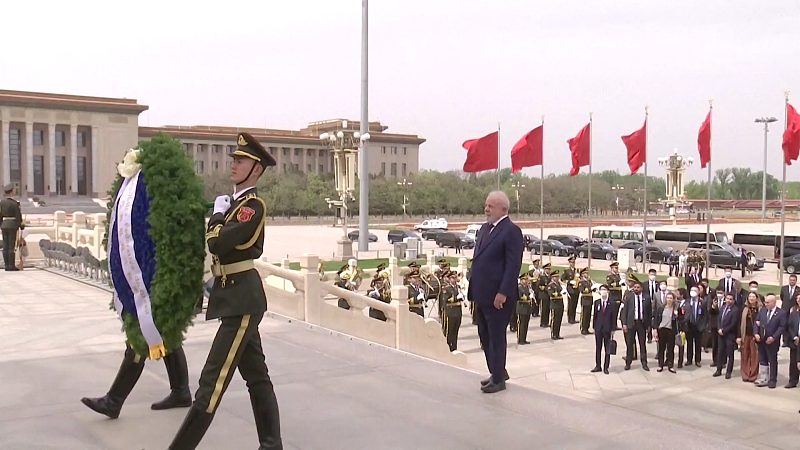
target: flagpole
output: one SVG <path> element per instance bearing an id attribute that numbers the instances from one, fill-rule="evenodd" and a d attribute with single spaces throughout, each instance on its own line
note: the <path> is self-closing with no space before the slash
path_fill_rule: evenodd
<path id="1" fill-rule="evenodd" d="M 643 253 L 642 257 L 643 265 L 643 273 L 647 273 L 647 264 L 648 256 L 647 245 L 648 241 L 647 236 L 647 218 L 648 214 L 647 191 L 647 181 L 648 171 L 647 154 L 649 131 L 648 121 L 649 111 L 649 106 L 645 105 L 645 137 L 644 160 L 644 180 L 643 207 L 644 211 L 643 230 Z"/>
<path id="2" fill-rule="evenodd" d="M 786 179 L 786 157 L 784 153 L 782 153 L 782 182 L 781 205 L 781 231 L 779 267 L 778 276 L 779 285 L 782 285 L 784 266 L 785 230 L 785 217 Z M 788 127 L 788 104 L 789 90 L 784 91 L 785 101 L 785 125 L 784 132 Z M 763 176 L 766 177 L 766 172 Z"/>
<path id="3" fill-rule="evenodd" d="M 591 255 L 592 231 L 592 141 L 593 129 L 592 120 L 593 112 L 589 111 L 589 116 L 589 170 L 588 207 L 588 241 L 589 243 L 587 253 L 588 261 L 587 268 L 591 269 L 592 256 Z"/>
<path id="4" fill-rule="evenodd" d="M 500 122 L 498 122 L 498 126 L 497 128 L 498 132 L 497 157 L 498 162 L 496 171 L 497 173 L 497 189 L 499 192 L 500 188 L 500 135 Z"/>
<path id="5" fill-rule="evenodd" d="M 705 263 L 706 271 L 706 276 L 707 278 L 710 271 L 710 235 L 711 213 L 711 193 L 712 189 L 711 182 L 712 178 L 711 177 L 711 144 L 713 133 L 713 128 L 712 124 L 713 118 L 713 99 L 709 98 L 709 151 L 707 167 L 708 172 L 707 179 L 707 208 L 706 247 L 705 251 L 706 265 Z"/>
<path id="6" fill-rule="evenodd" d="M 543 232 L 544 218 L 544 207 L 543 209 L 544 191 L 543 185 L 544 179 L 544 149 L 542 149 L 541 177 L 540 182 L 540 253 L 540 257 L 543 257 L 543 244 L 544 236 Z M 543 135 L 544 131 L 544 115 L 542 115 L 542 143 L 544 143 Z"/>

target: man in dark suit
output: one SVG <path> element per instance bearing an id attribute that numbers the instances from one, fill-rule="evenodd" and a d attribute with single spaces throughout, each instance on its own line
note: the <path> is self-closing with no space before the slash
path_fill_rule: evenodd
<path id="1" fill-rule="evenodd" d="M 722 288 L 724 294 L 731 292 L 733 292 L 736 279 L 732 278 L 732 268 L 727 266 L 724 270 L 724 276 L 721 280 L 720 278 L 717 288 Z"/>
<path id="2" fill-rule="evenodd" d="M 478 321 L 478 333 L 491 376 L 482 382 L 481 390 L 486 393 L 494 393 L 505 389 L 505 381 L 508 377 L 505 367 L 506 357 L 506 328 L 509 322 L 511 313 L 515 308 L 518 295 L 517 281 L 521 268 L 523 252 L 523 240 L 520 228 L 508 219 L 509 200 L 505 193 L 498 190 L 489 194 L 485 203 L 486 222 L 477 233 L 477 240 L 471 267 L 471 278 L 468 290 L 468 298 L 476 303 L 475 309 Z"/>
<path id="3" fill-rule="evenodd" d="M 782 302 L 781 307 L 788 315 L 795 304 L 794 298 L 800 293 L 800 291 L 797 286 L 797 275 L 792 273 L 789 277 L 789 285 L 781 287 L 780 298 Z M 788 327 L 784 332 L 783 347 L 790 347 L 792 340 Z"/>
<path id="4" fill-rule="evenodd" d="M 725 378 L 730 379 L 732 374 L 734 357 L 734 349 L 739 328 L 741 316 L 738 309 L 734 303 L 734 297 L 733 293 L 727 293 L 725 297 L 724 305 L 720 309 L 718 320 L 718 329 L 716 332 L 719 337 L 717 346 L 716 363 L 716 370 L 713 376 L 718 378 L 721 374 L 724 365 L 726 368 Z"/>
<path id="5" fill-rule="evenodd" d="M 595 358 L 596 366 L 590 371 L 593 373 L 600 372 L 601 368 L 601 349 L 605 348 L 605 357 L 603 363 L 602 370 L 605 374 L 609 374 L 610 356 L 611 336 L 616 320 L 615 308 L 609 297 L 609 286 L 605 285 L 599 286 L 600 299 L 595 300 L 593 308 L 594 309 L 593 322 L 596 350 Z"/>
<path id="6" fill-rule="evenodd" d="M 717 356 L 720 343 L 719 344 L 720 336 L 718 330 L 720 326 L 720 313 L 725 304 L 726 295 L 723 291 L 722 287 L 718 287 L 715 293 L 713 292 L 706 296 L 705 303 L 705 309 L 708 313 L 708 319 L 706 328 L 706 332 L 709 336 L 712 350 L 712 362 L 711 367 L 717 367 L 719 359 Z M 733 291 L 729 294 L 733 295 Z"/>
<path id="7" fill-rule="evenodd" d="M 657 271 L 651 268 L 648 272 L 648 280 L 646 284 L 643 284 L 643 293 L 645 298 L 651 305 L 651 311 L 655 309 L 657 301 L 660 301 L 660 296 L 659 283 L 656 277 Z M 652 344 L 653 332 L 652 327 L 647 333 L 647 342 Z"/>
<path id="8" fill-rule="evenodd" d="M 755 339 L 758 345 L 758 353 L 760 370 L 768 370 L 768 379 L 761 378 L 755 381 L 755 385 L 759 387 L 768 386 L 775 389 L 777 382 L 777 366 L 779 346 L 779 341 L 786 326 L 787 315 L 784 311 L 776 306 L 776 296 L 770 293 L 765 296 L 765 306 L 758 312 L 753 330 Z"/>
<path id="9" fill-rule="evenodd" d="M 686 273 L 685 278 L 685 283 L 687 290 L 691 288 L 700 284 L 701 278 L 697 273 L 696 267 L 691 266 L 688 273 Z"/>
<path id="10" fill-rule="evenodd" d="M 700 368 L 701 355 L 702 337 L 707 325 L 708 318 L 707 313 L 703 299 L 699 296 L 700 286 L 693 286 L 690 290 L 690 297 L 685 306 L 686 337 L 687 343 L 687 357 L 686 366 L 691 365 L 694 356 L 694 364 Z"/>
<path id="11" fill-rule="evenodd" d="M 623 331 L 626 335 L 627 350 L 625 370 L 629 370 L 634 356 L 635 339 L 638 338 L 639 346 L 639 354 L 643 370 L 650 371 L 647 362 L 646 333 L 651 325 L 652 311 L 651 302 L 643 297 L 641 284 L 638 280 L 633 283 L 633 292 L 627 292 L 623 301 L 623 308 L 622 319 Z"/>

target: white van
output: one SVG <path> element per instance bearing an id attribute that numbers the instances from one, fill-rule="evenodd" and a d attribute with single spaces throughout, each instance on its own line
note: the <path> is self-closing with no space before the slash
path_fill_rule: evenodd
<path id="1" fill-rule="evenodd" d="M 482 226 L 481 224 L 471 224 L 467 226 L 466 231 L 466 235 L 470 236 L 474 239 L 476 239 L 477 232 L 479 231 Z"/>
<path id="2" fill-rule="evenodd" d="M 419 224 L 414 225 L 414 230 L 419 231 L 430 229 L 441 229 L 446 230 L 448 226 L 447 221 L 443 218 L 433 219 L 426 220 Z"/>

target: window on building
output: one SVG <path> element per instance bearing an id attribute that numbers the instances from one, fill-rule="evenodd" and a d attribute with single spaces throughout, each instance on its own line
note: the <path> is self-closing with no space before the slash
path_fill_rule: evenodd
<path id="1" fill-rule="evenodd" d="M 186 143 L 182 143 L 182 148 L 183 146 L 184 151 L 188 153 L 190 150 L 190 144 Z"/>
<path id="2" fill-rule="evenodd" d="M 287 171 L 287 165 L 288 164 L 284 163 L 282 165 L 282 171 L 285 172 Z"/>
<path id="3" fill-rule="evenodd" d="M 319 172 L 317 172 L 321 174 L 324 173 L 324 166 L 323 164 L 319 164 Z"/>
<path id="4" fill-rule="evenodd" d="M 43 145 L 43 130 L 33 130 L 33 145 L 35 146 L 39 146 Z"/>
<path id="5" fill-rule="evenodd" d="M 65 145 L 65 132 L 63 131 L 56 131 L 56 147 L 64 147 Z"/>
<path id="6" fill-rule="evenodd" d="M 21 183 L 21 152 L 20 129 L 9 129 L 9 159 L 11 182 Z"/>
<path id="7" fill-rule="evenodd" d="M 308 173 L 312 173 L 313 171 L 312 164 L 307 164 L 307 168 L 306 172 Z"/>
<path id="8" fill-rule="evenodd" d="M 79 131 L 81 132 L 77 132 L 76 137 L 77 135 L 77 147 L 82 148 L 86 147 L 86 145 L 85 132 Z"/>
<path id="9" fill-rule="evenodd" d="M 215 162 L 212 162 L 212 167 L 214 172 L 218 172 L 219 170 L 219 163 L 217 161 L 213 161 Z"/>
<path id="10" fill-rule="evenodd" d="M 397 175 L 397 163 L 391 163 L 391 176 L 396 177 Z"/>
<path id="11" fill-rule="evenodd" d="M 320 149 L 319 152 L 319 157 L 324 157 L 325 153 L 324 154 L 325 150 L 324 149 Z"/>
<path id="12" fill-rule="evenodd" d="M 393 155 L 397 155 L 397 147 L 392 147 L 392 153 Z"/>
<path id="13" fill-rule="evenodd" d="M 406 163 L 402 163 L 402 175 L 403 177 L 407 176 L 407 165 Z"/>
<path id="14" fill-rule="evenodd" d="M 403 147 L 403 155 L 407 155 L 407 147 Z"/>
<path id="15" fill-rule="evenodd" d="M 213 153 L 217 154 L 220 153 L 222 145 L 212 145 L 212 149 Z"/>
<path id="16" fill-rule="evenodd" d="M 196 144 L 196 147 L 197 153 L 204 153 L 206 145 L 207 144 Z"/>
<path id="17" fill-rule="evenodd" d="M 272 156 L 274 156 L 276 152 L 276 148 L 273 147 L 269 147 L 269 154 Z"/>
<path id="18" fill-rule="evenodd" d="M 382 154 L 386 154 L 386 147 L 384 146 L 381 147 L 381 152 Z"/>
<path id="19" fill-rule="evenodd" d="M 301 149 L 295 148 L 294 151 L 294 156 L 300 156 L 300 153 Z"/>
<path id="20" fill-rule="evenodd" d="M 384 162 L 381 163 L 381 168 L 380 175 L 384 176 L 386 173 L 386 163 Z"/>
<path id="21" fill-rule="evenodd" d="M 313 158 L 314 154 L 314 150 L 312 149 L 307 149 L 306 151 L 306 155 L 308 156 L 312 156 Z"/>
<path id="22" fill-rule="evenodd" d="M 204 162 L 202 161 L 195 161 L 196 169 L 196 173 L 200 175 L 204 174 Z"/>
<path id="23" fill-rule="evenodd" d="M 283 156 L 287 156 L 289 153 L 289 149 L 287 148 L 282 148 L 282 154 Z"/>
<path id="24" fill-rule="evenodd" d="M 293 163 L 294 169 L 295 171 L 299 171 L 299 164 L 295 163 L 294 165 Z"/>

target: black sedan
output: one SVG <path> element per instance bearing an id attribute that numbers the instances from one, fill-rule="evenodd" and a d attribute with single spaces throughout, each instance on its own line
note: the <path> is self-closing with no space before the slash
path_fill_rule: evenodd
<path id="1" fill-rule="evenodd" d="M 589 251 L 589 245 L 591 245 L 591 255 L 593 259 L 604 259 L 609 261 L 617 259 L 617 250 L 609 244 L 592 242 L 591 244 L 585 243 L 577 247 L 575 250 L 579 258 L 587 258 Z"/>
<path id="2" fill-rule="evenodd" d="M 437 234 L 435 237 L 435 241 L 439 247 L 448 247 L 455 248 L 459 242 L 461 247 L 462 248 L 467 249 L 474 248 L 475 242 L 471 236 L 461 232 L 443 232 Z"/>
<path id="3" fill-rule="evenodd" d="M 736 268 L 740 268 L 742 263 L 741 252 L 730 245 L 725 243 L 717 243 L 711 242 L 709 250 L 709 266 L 723 267 L 728 266 Z M 686 247 L 691 250 L 705 251 L 706 246 L 706 242 L 692 242 Z M 765 259 L 758 256 L 755 260 L 754 269 L 760 269 L 764 267 Z"/>
<path id="4" fill-rule="evenodd" d="M 648 253 L 648 260 L 654 262 L 666 262 L 672 252 L 672 248 L 668 247 L 663 247 L 652 245 L 647 245 Z M 630 249 L 634 250 L 634 258 L 636 262 L 642 262 L 642 258 L 643 254 L 642 249 L 643 246 L 641 242 L 629 242 L 618 247 L 621 249 Z"/>
<path id="5" fill-rule="evenodd" d="M 787 257 L 783 259 L 783 266 L 785 271 L 790 274 L 794 274 L 800 272 L 800 253 L 791 256 L 787 256 Z"/>
<path id="6" fill-rule="evenodd" d="M 349 239 L 354 242 L 357 242 L 359 238 L 359 230 L 355 230 L 348 233 L 348 239 Z M 378 237 L 372 233 L 370 232 L 368 238 L 369 242 L 376 242 L 378 241 Z"/>
<path id="7" fill-rule="evenodd" d="M 422 231 L 421 235 L 422 239 L 427 240 L 435 240 L 437 234 L 445 232 L 445 230 L 441 229 L 427 229 Z"/>
<path id="8" fill-rule="evenodd" d="M 411 230 L 405 229 L 393 229 L 388 232 L 387 239 L 390 243 L 403 242 L 407 238 L 415 238 L 419 239 L 419 235 Z"/>
<path id="9" fill-rule="evenodd" d="M 575 253 L 574 247 L 566 245 L 556 240 L 551 240 L 547 239 L 543 241 L 534 238 L 528 242 L 527 249 L 534 254 L 539 254 L 541 249 L 544 255 L 551 254 L 555 256 L 569 256 Z"/>

